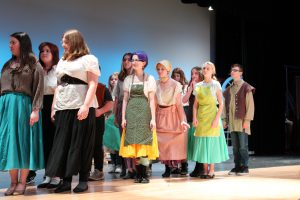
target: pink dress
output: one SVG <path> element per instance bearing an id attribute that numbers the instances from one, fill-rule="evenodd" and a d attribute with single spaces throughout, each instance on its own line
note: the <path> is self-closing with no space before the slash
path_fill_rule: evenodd
<path id="1" fill-rule="evenodd" d="M 187 133 L 183 131 L 181 125 L 182 117 L 185 117 L 183 110 L 182 104 L 176 106 L 176 96 L 181 93 L 182 87 L 178 82 L 170 78 L 166 83 L 161 83 L 157 80 L 157 87 L 156 96 L 157 100 L 156 119 L 156 128 L 158 140 L 159 154 L 159 160 L 164 164 L 175 167 L 179 163 L 186 159 L 187 151 Z"/>

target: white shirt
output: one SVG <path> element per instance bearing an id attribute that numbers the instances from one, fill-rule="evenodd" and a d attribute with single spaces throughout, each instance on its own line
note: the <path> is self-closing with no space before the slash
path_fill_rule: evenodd
<path id="1" fill-rule="evenodd" d="M 144 81 L 144 93 L 147 98 L 148 98 L 149 92 L 155 92 L 156 90 L 156 82 L 153 76 L 151 75 L 149 75 L 147 79 L 147 80 Z M 123 88 L 124 91 L 128 91 L 130 97 L 130 92 L 132 84 L 133 75 L 130 75 L 125 78 Z M 134 77 L 133 84 L 143 84 L 143 82 L 139 80 L 135 75 Z M 145 78 L 146 80 L 146 76 L 145 74 Z"/>
<path id="2" fill-rule="evenodd" d="M 47 73 L 44 74 L 44 95 L 53 95 L 57 86 L 56 68 L 56 65 L 54 65 L 51 70 Z"/>
<path id="3" fill-rule="evenodd" d="M 87 83 L 87 72 L 91 72 L 99 77 L 100 73 L 98 60 L 95 56 L 91 55 L 86 55 L 71 61 L 63 60 L 61 59 L 58 64 L 56 70 L 56 75 L 58 80 L 60 81 L 61 77 L 66 74 L 72 77 L 77 78 Z M 55 110 L 78 109 L 83 105 L 85 100 L 88 88 L 88 85 L 74 84 L 68 84 L 64 86 L 60 85 L 57 88 Z M 89 107 L 97 108 L 98 106 L 96 95 L 95 94 L 94 99 Z"/>

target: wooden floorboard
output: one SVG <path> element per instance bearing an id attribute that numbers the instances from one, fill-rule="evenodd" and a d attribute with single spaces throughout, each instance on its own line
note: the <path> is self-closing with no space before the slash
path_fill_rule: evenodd
<path id="1" fill-rule="evenodd" d="M 0 189 L 0 199 L 45 200 L 56 199 L 67 200 L 71 199 L 80 200 L 108 200 L 112 199 L 125 200 L 146 200 L 185 199 L 189 200 L 198 199 L 226 199 L 235 200 L 247 199 L 252 200 L 279 199 L 300 199 L 300 165 L 293 165 L 295 166 L 274 167 L 251 169 L 250 175 L 244 176 L 230 176 L 225 172 L 217 172 L 215 178 L 211 180 L 206 180 L 186 177 L 180 178 L 171 178 L 163 179 L 159 177 L 152 177 L 150 184 L 136 184 L 131 180 L 109 179 L 104 181 L 90 182 L 88 192 L 80 194 L 69 193 L 57 194 L 50 190 L 44 189 L 38 189 L 34 186 L 27 186 L 26 195 L 6 197 L 4 195 L 6 188 Z M 74 180 L 72 187 L 76 187 L 77 181 Z"/>

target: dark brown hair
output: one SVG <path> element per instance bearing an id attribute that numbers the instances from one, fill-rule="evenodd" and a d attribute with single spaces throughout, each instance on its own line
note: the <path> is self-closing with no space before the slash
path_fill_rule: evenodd
<path id="1" fill-rule="evenodd" d="M 132 55 L 133 54 L 128 52 L 124 54 L 122 58 L 121 69 L 119 74 L 118 77 L 119 80 L 124 81 L 125 77 L 126 79 L 127 73 L 125 67 L 124 69 L 124 65 L 125 57 L 128 56 L 129 56 L 129 60 L 131 60 L 132 56 Z"/>
<path id="2" fill-rule="evenodd" d="M 180 81 L 178 82 L 182 83 L 180 84 L 184 86 L 184 85 L 188 84 L 188 82 L 185 76 L 184 72 L 181 68 L 177 67 L 178 68 L 174 68 L 172 72 L 171 78 L 174 79 L 175 79 L 175 74 L 177 74 L 175 73 L 180 74 Z"/>
<path id="3" fill-rule="evenodd" d="M 41 58 L 41 52 L 45 46 L 49 47 L 50 50 L 52 55 L 52 67 L 58 63 L 59 59 L 59 51 L 58 47 L 54 44 L 49 42 L 43 42 L 39 45 L 38 50 L 39 48 L 39 62 L 41 63 L 42 67 L 45 67 L 45 65 Z"/>

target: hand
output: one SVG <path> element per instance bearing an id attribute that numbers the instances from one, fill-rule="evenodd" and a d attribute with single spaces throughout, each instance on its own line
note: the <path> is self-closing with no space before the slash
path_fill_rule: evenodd
<path id="1" fill-rule="evenodd" d="M 243 129 L 247 129 L 251 126 L 250 125 L 249 121 L 245 121 L 247 120 L 243 121 Z"/>
<path id="2" fill-rule="evenodd" d="M 124 121 L 123 119 L 121 125 L 124 130 L 125 126 L 126 128 L 127 122 L 124 118 Z"/>
<path id="3" fill-rule="evenodd" d="M 150 123 L 150 127 L 152 131 L 156 129 L 156 124 L 155 120 L 151 120 Z"/>
<path id="4" fill-rule="evenodd" d="M 190 128 L 190 126 L 187 122 L 183 121 L 182 120 L 181 125 L 184 133 L 185 132 Z"/>
<path id="5" fill-rule="evenodd" d="M 218 119 L 214 119 L 211 126 L 213 127 L 211 128 L 217 128 L 219 120 Z"/>
<path id="6" fill-rule="evenodd" d="M 53 108 L 51 111 L 51 121 L 54 122 L 55 120 L 55 114 L 56 112 Z"/>
<path id="7" fill-rule="evenodd" d="M 38 112 L 40 111 L 36 110 L 33 110 L 30 116 L 30 125 L 33 126 L 35 122 L 36 123 L 39 119 L 39 113 Z"/>
<path id="8" fill-rule="evenodd" d="M 223 129 L 226 129 L 228 126 L 226 122 L 224 120 L 223 125 Z"/>
<path id="9" fill-rule="evenodd" d="M 77 118 L 78 120 L 82 120 L 86 119 L 89 113 L 89 108 L 87 106 L 83 105 L 82 105 L 79 110 L 77 114 Z"/>
<path id="10" fill-rule="evenodd" d="M 197 119 L 193 119 L 193 126 L 196 127 L 198 126 L 198 120 Z"/>
<path id="11" fill-rule="evenodd" d="M 100 117 L 103 113 L 102 114 L 102 109 L 100 108 L 101 109 L 96 109 L 95 114 L 96 117 Z"/>

